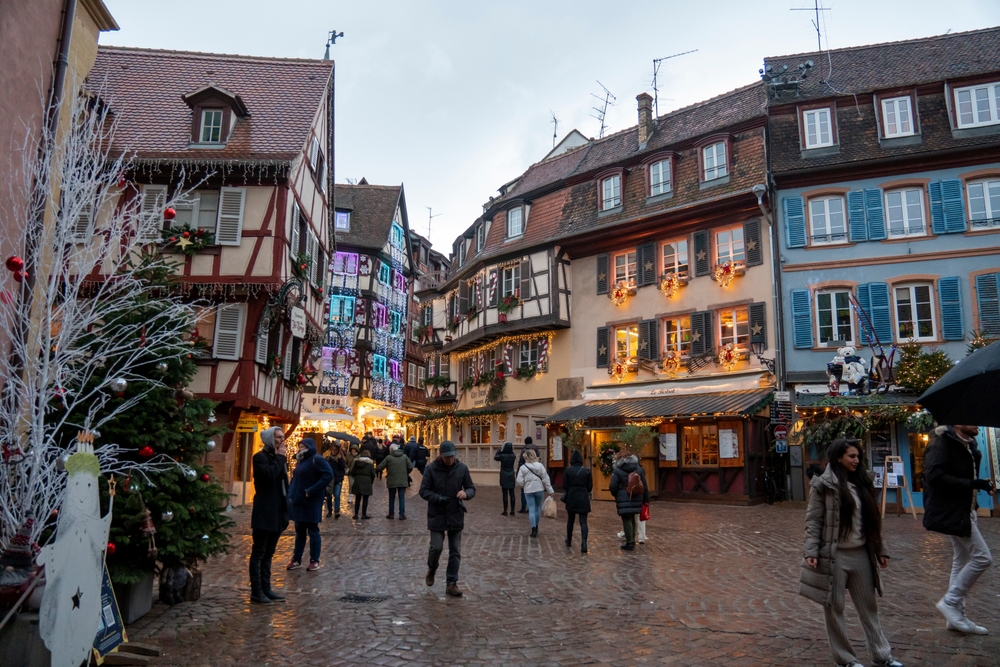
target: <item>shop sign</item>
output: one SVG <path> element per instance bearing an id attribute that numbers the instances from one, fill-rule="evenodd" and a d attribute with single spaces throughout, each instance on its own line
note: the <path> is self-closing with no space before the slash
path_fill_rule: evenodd
<path id="1" fill-rule="evenodd" d="M 780 402 L 790 402 L 791 400 L 790 391 L 775 391 L 774 396 L 774 400 Z"/>
<path id="2" fill-rule="evenodd" d="M 299 307 L 293 307 L 290 311 L 290 327 L 293 337 L 301 339 L 305 338 L 306 334 L 306 318 L 305 311 Z"/>
<path id="3" fill-rule="evenodd" d="M 562 438 L 558 436 L 552 437 L 551 460 L 556 461 L 560 461 L 563 459 Z"/>
<path id="4" fill-rule="evenodd" d="M 486 403 L 486 399 L 490 390 L 487 384 L 481 387 L 473 387 L 470 391 L 470 397 L 474 407 L 484 407 Z"/>
<path id="5" fill-rule="evenodd" d="M 235 430 L 237 432 L 250 432 L 255 433 L 258 431 L 259 423 L 256 417 L 241 417 L 237 422 Z"/>

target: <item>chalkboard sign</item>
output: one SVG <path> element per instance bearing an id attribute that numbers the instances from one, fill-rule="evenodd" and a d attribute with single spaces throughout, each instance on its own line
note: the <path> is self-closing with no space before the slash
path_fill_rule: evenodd
<path id="1" fill-rule="evenodd" d="M 124 625 L 114 593 L 106 564 L 105 565 L 102 583 L 101 602 L 102 613 L 97 635 L 94 642 L 94 653 L 99 662 L 102 658 L 121 644 L 127 641 Z"/>

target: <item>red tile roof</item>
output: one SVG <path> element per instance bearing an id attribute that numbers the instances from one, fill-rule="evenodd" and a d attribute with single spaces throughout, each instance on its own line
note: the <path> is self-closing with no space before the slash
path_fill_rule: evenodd
<path id="1" fill-rule="evenodd" d="M 395 186 L 372 185 L 367 183 L 354 185 L 336 184 L 335 189 L 335 209 L 350 210 L 350 228 L 348 232 L 336 231 L 337 246 L 346 245 L 357 248 L 381 249 L 389 240 L 391 226 L 403 192 L 403 185 Z"/>
<path id="2" fill-rule="evenodd" d="M 290 161 L 299 155 L 305 145 L 311 125 L 322 102 L 333 68 L 333 61 L 274 58 L 101 46 L 94 66 L 88 78 L 88 85 L 109 104 L 118 123 L 116 145 L 134 152 L 139 159 L 246 161 Z M 208 84 L 215 84 L 241 97 L 250 112 L 249 118 L 239 120 L 230 138 L 223 148 L 190 147 L 192 111 L 181 97 Z"/>

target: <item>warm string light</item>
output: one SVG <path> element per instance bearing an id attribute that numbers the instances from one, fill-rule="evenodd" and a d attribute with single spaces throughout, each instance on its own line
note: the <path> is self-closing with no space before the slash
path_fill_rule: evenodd
<path id="1" fill-rule="evenodd" d="M 628 358 L 624 355 L 619 355 L 610 366 L 609 373 L 614 379 L 620 383 L 624 380 L 628 373 Z"/>
<path id="2" fill-rule="evenodd" d="M 523 341 L 531 341 L 546 338 L 550 347 L 556 331 L 548 331 L 546 332 L 512 335 L 505 335 L 493 340 L 489 343 L 462 352 L 454 353 L 455 360 L 460 362 L 476 356 L 481 353 L 489 350 L 499 345 L 502 346 L 518 344 Z"/>
<path id="3" fill-rule="evenodd" d="M 728 288 L 734 279 L 745 274 L 745 269 L 743 266 L 727 261 L 720 264 L 716 265 L 713 271 L 713 279 L 720 284 L 721 287 Z"/>
<path id="4" fill-rule="evenodd" d="M 661 361 L 660 365 L 661 369 L 667 374 L 669 378 L 673 379 L 679 371 L 681 366 L 681 354 L 675 350 L 668 350 Z"/>
<path id="5" fill-rule="evenodd" d="M 614 286 L 610 294 L 611 301 L 616 306 L 621 306 L 625 303 L 629 296 L 633 296 L 637 293 L 635 287 L 630 287 L 628 283 L 624 281 L 619 281 Z"/>
<path id="6" fill-rule="evenodd" d="M 733 370 L 736 366 L 740 357 L 740 351 L 731 343 L 727 343 L 720 351 L 718 357 L 719 364 L 728 372 Z"/>
<path id="7" fill-rule="evenodd" d="M 671 273 L 664 274 L 659 283 L 659 290 L 668 298 L 673 298 L 677 293 L 681 287 L 686 285 L 688 281 L 674 273 L 670 272 Z"/>

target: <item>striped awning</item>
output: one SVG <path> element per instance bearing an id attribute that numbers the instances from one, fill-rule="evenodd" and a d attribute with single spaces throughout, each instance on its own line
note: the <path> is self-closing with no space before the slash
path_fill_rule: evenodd
<path id="1" fill-rule="evenodd" d="M 565 422 L 598 418 L 646 419 L 660 417 L 686 417 L 719 415 L 732 416 L 748 416 L 757 413 L 770 403 L 774 395 L 772 388 L 751 390 L 627 399 L 593 401 L 561 410 L 548 418 L 547 422 Z"/>

